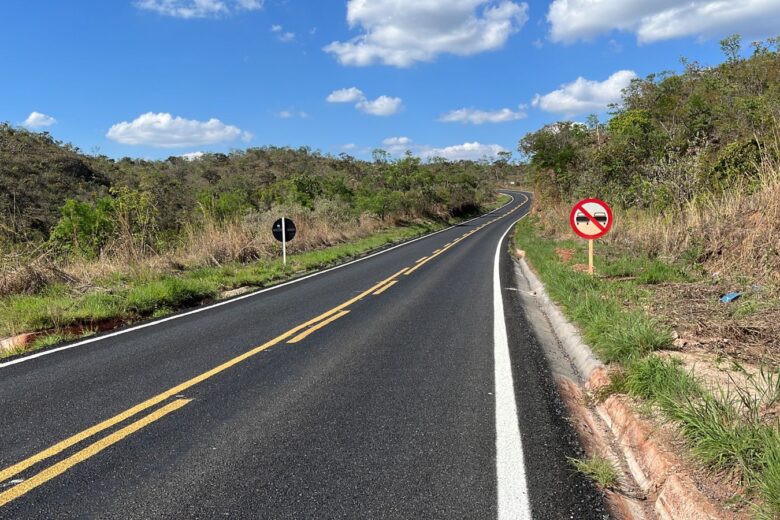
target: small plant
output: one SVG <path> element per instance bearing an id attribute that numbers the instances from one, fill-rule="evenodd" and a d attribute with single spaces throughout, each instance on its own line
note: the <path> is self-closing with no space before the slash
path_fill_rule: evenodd
<path id="1" fill-rule="evenodd" d="M 568 460 L 576 470 L 590 478 L 600 486 L 605 489 L 612 489 L 618 484 L 618 472 L 613 463 L 607 458 L 596 455 L 585 459 L 568 458 Z"/>
<path id="2" fill-rule="evenodd" d="M 701 394 L 701 389 L 694 376 L 683 370 L 680 363 L 673 359 L 665 359 L 656 355 L 652 355 L 635 361 L 628 366 L 625 385 L 627 391 L 631 394 L 656 401 L 667 400 L 673 402 L 677 402 L 687 396 Z"/>

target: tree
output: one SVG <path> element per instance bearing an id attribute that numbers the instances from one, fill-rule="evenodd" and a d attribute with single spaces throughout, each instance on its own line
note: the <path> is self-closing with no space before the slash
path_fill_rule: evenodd
<path id="1" fill-rule="evenodd" d="M 742 42 L 741 35 L 735 34 L 720 40 L 720 47 L 726 58 L 729 63 L 735 63 L 739 61 L 740 57 Z"/>

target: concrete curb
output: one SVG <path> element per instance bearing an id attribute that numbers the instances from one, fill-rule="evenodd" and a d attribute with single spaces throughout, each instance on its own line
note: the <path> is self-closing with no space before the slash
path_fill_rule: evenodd
<path id="1" fill-rule="evenodd" d="M 565 351 L 574 364 L 584 383 L 591 384 L 591 378 L 596 385 L 607 376 L 605 365 L 595 356 L 589 346 L 584 343 L 578 331 L 566 318 L 547 294 L 544 286 L 526 262 L 521 251 L 517 249 L 517 254 L 522 272 L 528 281 L 541 309 L 548 318 L 554 331 Z"/>
<path id="2" fill-rule="evenodd" d="M 25 333 L 3 339 L 0 339 L 0 353 L 25 347 L 33 342 L 44 333 Z"/>
<path id="3" fill-rule="evenodd" d="M 526 262 L 522 251 L 517 250 L 518 263 L 523 275 L 528 281 L 540 308 L 547 317 L 554 333 L 580 376 L 579 388 L 573 382 L 561 381 L 558 385 L 563 399 L 570 411 L 575 428 L 589 454 L 603 455 L 610 444 L 620 451 L 630 475 L 652 505 L 652 509 L 639 507 L 635 498 L 608 491 L 606 495 L 616 516 L 633 520 L 650 517 L 665 520 L 724 520 L 729 517 L 698 489 L 691 478 L 681 470 L 678 458 L 660 444 L 654 435 L 652 425 L 637 415 L 630 407 L 626 398 L 611 396 L 593 409 L 587 405 L 582 389 L 594 389 L 610 384 L 610 379 L 605 366 L 584 342 L 576 328 L 566 318 L 557 306 L 548 296 L 542 283 Z M 606 425 L 607 434 L 614 442 L 601 433 L 595 415 Z"/>

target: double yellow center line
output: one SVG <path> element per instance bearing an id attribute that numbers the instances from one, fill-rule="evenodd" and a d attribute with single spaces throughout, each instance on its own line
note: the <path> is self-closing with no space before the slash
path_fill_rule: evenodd
<path id="1" fill-rule="evenodd" d="M 286 340 L 288 344 L 298 343 L 314 332 L 332 323 L 350 312 L 346 308 L 369 295 L 379 295 L 397 283 L 400 275 L 408 275 L 477 231 L 513 213 L 527 202 L 527 197 L 525 202 L 506 213 L 466 233 L 452 242 L 417 261 L 414 266 L 405 268 L 341 304 L 226 362 L 163 392 L 110 418 L 57 443 L 46 449 L 0 471 L 0 485 L 30 468 L 66 450 L 174 397 L 177 398 L 149 414 L 93 443 L 25 480 L 21 480 L 0 493 L 0 508 L 118 442 L 126 437 L 190 403 L 191 399 L 180 398 L 182 394 L 189 389 Z"/>

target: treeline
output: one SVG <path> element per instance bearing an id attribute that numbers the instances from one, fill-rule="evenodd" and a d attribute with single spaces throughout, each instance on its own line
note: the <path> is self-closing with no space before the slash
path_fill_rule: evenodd
<path id="1" fill-rule="evenodd" d="M 206 154 L 193 160 L 177 157 L 154 161 L 126 158 L 120 160 L 84 154 L 75 147 L 54 140 L 48 133 L 35 133 L 6 124 L 0 125 L 0 243 L 47 243 L 60 253 L 77 253 L 84 256 L 96 256 L 113 247 L 157 250 L 181 245 L 185 232 L 208 223 L 245 219 L 281 206 L 311 212 L 335 222 L 355 222 L 367 216 L 388 223 L 402 220 L 446 218 L 472 212 L 494 196 L 491 189 L 499 171 L 505 174 L 510 165 L 503 163 L 434 160 L 426 162 L 410 155 L 398 160 L 390 160 L 386 153 L 376 153 L 374 162 L 359 160 L 344 154 L 334 158 L 306 148 L 297 149 L 270 147 Z"/>
<path id="2" fill-rule="evenodd" d="M 712 68 L 684 59 L 685 71 L 679 74 L 665 72 L 634 80 L 624 92 L 622 103 L 614 107 L 608 122 L 600 122 L 596 116 L 590 116 L 585 124 L 567 121 L 551 124 L 522 138 L 518 149 L 529 158 L 532 176 L 539 195 L 550 202 L 567 202 L 581 196 L 599 196 L 624 207 L 650 208 L 662 211 L 680 209 L 693 201 L 719 195 L 735 186 L 744 192 L 758 188 L 767 169 L 776 169 L 778 155 L 780 104 L 780 40 L 776 38 L 753 43 L 751 57 L 742 59 L 742 43 L 739 36 L 732 36 L 720 42 L 726 58 L 722 64 Z"/>

